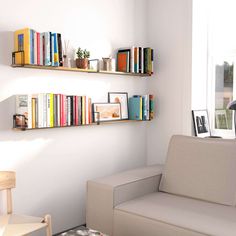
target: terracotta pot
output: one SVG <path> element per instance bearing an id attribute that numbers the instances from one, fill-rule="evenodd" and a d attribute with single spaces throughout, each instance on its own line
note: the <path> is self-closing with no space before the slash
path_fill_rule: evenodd
<path id="1" fill-rule="evenodd" d="M 82 58 L 77 58 L 76 60 L 76 64 L 77 68 L 84 69 L 88 69 L 88 64 L 89 60 L 86 58 L 80 59 Z"/>

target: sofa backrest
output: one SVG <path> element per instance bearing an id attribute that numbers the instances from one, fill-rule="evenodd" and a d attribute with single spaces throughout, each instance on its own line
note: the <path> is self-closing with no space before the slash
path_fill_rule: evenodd
<path id="1" fill-rule="evenodd" d="M 227 205 L 234 206 L 236 205 L 236 140 L 232 140 L 209 138 L 201 138 L 176 135 L 171 138 L 169 145 L 166 163 L 160 185 L 159 190 L 165 192 L 189 197 Z"/>

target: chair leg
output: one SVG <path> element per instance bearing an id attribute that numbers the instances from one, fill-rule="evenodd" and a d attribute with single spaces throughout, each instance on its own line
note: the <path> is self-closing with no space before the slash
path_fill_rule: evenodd
<path id="1" fill-rule="evenodd" d="M 47 236 L 52 236 L 52 229 L 51 220 L 51 216 L 50 215 L 46 215 L 44 218 L 45 223 L 47 224 L 46 233 Z"/>

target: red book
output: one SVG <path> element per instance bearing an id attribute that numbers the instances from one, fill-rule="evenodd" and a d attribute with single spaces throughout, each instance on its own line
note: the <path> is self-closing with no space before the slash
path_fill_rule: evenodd
<path id="1" fill-rule="evenodd" d="M 60 116 L 61 126 L 66 126 L 66 110 L 65 112 L 66 106 L 66 96 L 62 94 L 60 94 Z"/>
<path id="2" fill-rule="evenodd" d="M 36 35 L 37 33 L 37 65 L 40 65 L 40 33 L 37 32 Z"/>
<path id="3" fill-rule="evenodd" d="M 76 127 L 78 124 L 79 126 L 79 113 L 78 100 L 78 96 L 74 96 L 75 99 L 74 106 L 75 122 Z"/>

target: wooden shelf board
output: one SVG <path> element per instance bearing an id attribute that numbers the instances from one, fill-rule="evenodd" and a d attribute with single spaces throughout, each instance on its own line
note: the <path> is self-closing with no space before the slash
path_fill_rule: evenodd
<path id="1" fill-rule="evenodd" d="M 51 129 L 63 128 L 78 127 L 90 126 L 99 125 L 113 124 L 118 123 L 123 123 L 134 122 L 138 122 L 147 121 L 145 120 L 118 120 L 114 121 L 106 121 L 98 123 L 92 122 L 94 123 L 83 125 L 73 126 L 75 125 L 67 126 L 62 126 L 50 127 L 34 128 L 24 128 L 26 129 L 22 128 L 13 128 L 13 130 L 22 131 L 36 130 Z"/>
<path id="2" fill-rule="evenodd" d="M 109 71 L 102 71 L 104 70 L 98 71 L 87 69 L 80 69 L 76 68 L 60 67 L 48 66 L 30 65 L 22 65 L 12 64 L 11 66 L 14 68 L 25 68 L 36 69 L 51 70 L 62 71 L 79 72 L 93 73 L 104 74 L 118 75 L 133 76 L 144 77 L 148 77 L 152 76 L 149 74 L 135 73 L 121 72 L 115 71 L 117 72 Z"/>

